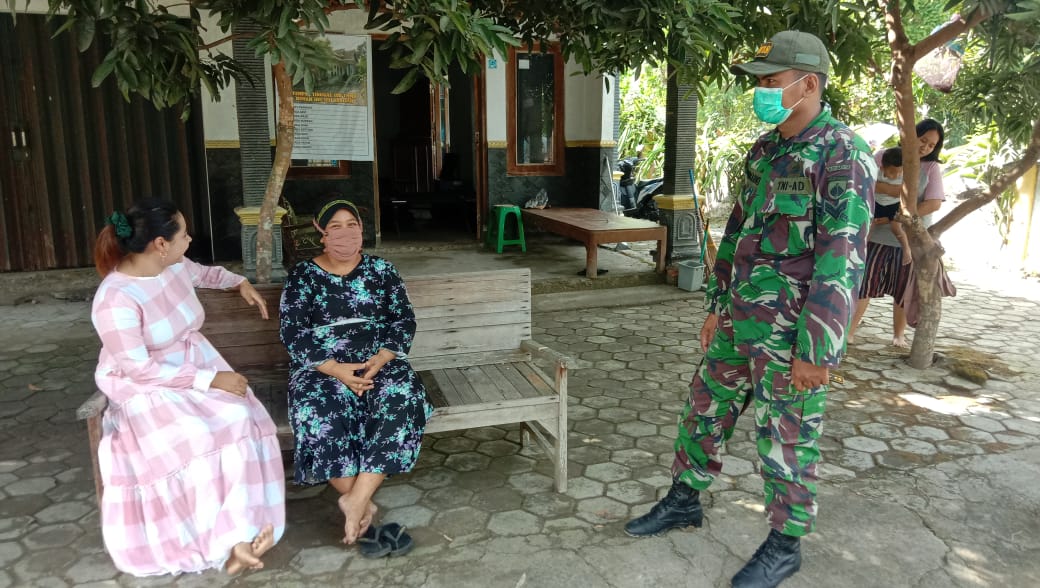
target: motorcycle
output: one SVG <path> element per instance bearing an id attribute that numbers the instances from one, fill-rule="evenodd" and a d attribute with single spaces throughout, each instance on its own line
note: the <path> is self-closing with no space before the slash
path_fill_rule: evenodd
<path id="1" fill-rule="evenodd" d="M 663 187 L 663 177 L 659 178 L 646 179 L 637 181 L 635 177 L 636 168 L 642 160 L 637 156 L 620 159 L 617 164 L 618 171 L 622 172 L 622 176 L 618 183 L 618 203 L 625 216 L 658 222 L 660 217 L 659 211 L 653 196 L 662 193 Z"/>

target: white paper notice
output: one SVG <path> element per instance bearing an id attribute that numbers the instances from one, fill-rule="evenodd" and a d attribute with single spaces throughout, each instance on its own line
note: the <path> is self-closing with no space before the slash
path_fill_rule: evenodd
<path id="1" fill-rule="evenodd" d="M 372 83 L 370 64 L 371 40 L 370 36 L 355 36 L 326 34 L 331 46 L 343 60 L 342 74 L 335 79 L 316 86 L 311 94 L 307 94 L 301 86 L 294 88 L 295 138 L 291 158 L 296 159 L 373 161 L 374 147 L 371 103 Z"/>

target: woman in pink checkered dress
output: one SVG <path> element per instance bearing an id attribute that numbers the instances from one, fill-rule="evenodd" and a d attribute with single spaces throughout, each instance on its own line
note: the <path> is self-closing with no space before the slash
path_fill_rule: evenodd
<path id="1" fill-rule="evenodd" d="M 263 567 L 261 556 L 279 540 L 284 530 L 284 473 L 274 423 L 248 387 L 246 379 L 232 369 L 199 331 L 205 317 L 194 288 L 238 289 L 246 303 L 257 306 L 266 320 L 264 300 L 246 280 L 220 267 L 204 267 L 183 257 L 190 241 L 184 218 L 170 201 L 143 200 L 124 213 L 113 213 L 98 239 L 94 260 L 103 279 L 94 297 L 92 319 L 102 343 L 96 375 L 97 386 L 108 398 L 98 455 L 104 486 L 101 517 L 104 543 L 117 568 L 140 577 L 224 568 L 230 574 Z"/>

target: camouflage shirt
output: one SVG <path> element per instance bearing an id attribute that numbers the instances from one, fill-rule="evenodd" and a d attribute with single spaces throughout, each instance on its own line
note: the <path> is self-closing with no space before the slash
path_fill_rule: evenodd
<path id="1" fill-rule="evenodd" d="M 728 220 L 706 296 L 708 312 L 729 310 L 734 320 L 734 342 L 739 345 L 761 345 L 767 340 L 775 341 L 779 329 L 784 344 L 793 347 L 793 357 L 820 366 L 835 367 L 844 353 L 846 332 L 855 306 L 854 298 L 863 274 L 867 238 L 872 214 L 877 167 L 866 143 L 847 127 L 832 117 L 828 106 L 798 135 L 785 140 L 776 129 L 759 137 L 745 160 L 746 183 Z"/>

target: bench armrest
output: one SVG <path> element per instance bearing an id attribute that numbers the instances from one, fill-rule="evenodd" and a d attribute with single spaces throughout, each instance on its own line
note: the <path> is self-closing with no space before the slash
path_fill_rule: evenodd
<path id="1" fill-rule="evenodd" d="M 95 391 L 91 397 L 78 407 L 76 414 L 78 420 L 86 420 L 101 415 L 107 406 L 108 402 L 106 396 L 99 391 Z"/>
<path id="2" fill-rule="evenodd" d="M 551 361 L 561 367 L 569 369 L 578 367 L 575 359 L 560 353 L 548 347 L 533 340 L 523 340 L 520 345 L 521 349 L 528 351 L 534 356 Z"/>

